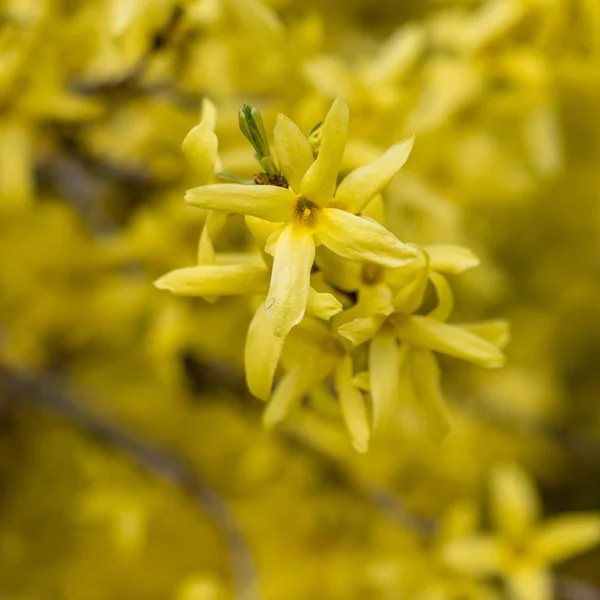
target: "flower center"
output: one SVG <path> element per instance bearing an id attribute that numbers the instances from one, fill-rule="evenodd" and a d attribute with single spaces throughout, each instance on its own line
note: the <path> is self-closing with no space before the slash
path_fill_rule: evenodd
<path id="1" fill-rule="evenodd" d="M 299 196 L 294 207 L 294 221 L 298 224 L 311 228 L 315 226 L 320 209 L 319 206 L 314 203 L 303 196 Z"/>

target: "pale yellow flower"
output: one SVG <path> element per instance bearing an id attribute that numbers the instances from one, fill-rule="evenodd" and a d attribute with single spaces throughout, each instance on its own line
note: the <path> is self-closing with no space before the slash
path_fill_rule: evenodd
<path id="1" fill-rule="evenodd" d="M 393 268 L 409 263 L 416 255 L 415 250 L 399 241 L 394 235 L 376 222 L 355 215 L 391 180 L 407 159 L 412 145 L 412 140 L 392 146 L 377 162 L 351 172 L 336 190 L 338 173 L 346 141 L 348 124 L 348 108 L 339 98 L 333 104 L 322 126 L 320 149 L 316 160 L 306 138 L 292 121 L 280 114 L 274 132 L 275 150 L 280 169 L 290 186 L 225 184 L 204 186 L 187 191 L 186 200 L 193 205 L 225 212 L 239 213 L 281 224 L 265 249 L 274 256 L 271 283 L 265 307 L 275 335 L 284 336 L 302 320 L 308 299 L 310 274 L 315 255 L 315 246 L 322 244 L 339 255 L 351 260 L 366 260 Z"/>
<path id="2" fill-rule="evenodd" d="M 514 600 L 549 600 L 553 599 L 550 566 L 592 548 L 600 542 L 600 515 L 581 513 L 566 514 L 538 523 L 540 512 L 540 501 L 529 475 L 518 465 L 502 465 L 493 470 L 490 482 L 490 497 L 492 517 L 497 531 L 495 535 L 473 535 L 449 543 L 444 550 L 444 557 L 448 564 L 476 576 L 502 576 Z"/>

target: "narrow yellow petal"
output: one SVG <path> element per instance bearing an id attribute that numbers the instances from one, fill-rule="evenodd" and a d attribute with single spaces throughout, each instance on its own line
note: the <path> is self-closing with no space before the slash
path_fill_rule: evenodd
<path id="1" fill-rule="evenodd" d="M 530 568 L 524 568 L 510 574 L 506 580 L 508 589 L 510 590 L 511 596 L 515 600 L 552 600 L 554 597 L 552 589 L 552 580 L 549 571 L 541 568 L 532 567 Z"/>
<path id="2" fill-rule="evenodd" d="M 502 569 L 503 550 L 499 540 L 490 536 L 470 536 L 446 543 L 442 548 L 441 556 L 444 562 L 455 569 L 477 576 L 485 576 L 497 574 Z"/>
<path id="3" fill-rule="evenodd" d="M 254 216 L 274 222 L 290 221 L 292 214 L 292 210 L 296 198 L 291 190 L 277 186 L 265 185 L 215 184 L 198 187 L 188 190 L 185 196 L 186 201 L 191 205 L 230 213 L 236 213 Z"/>
<path id="4" fill-rule="evenodd" d="M 373 404 L 373 428 L 377 427 L 383 419 L 388 418 L 394 407 L 399 401 L 399 369 L 398 350 L 395 332 L 390 326 L 383 326 L 374 337 L 369 346 L 369 377 L 370 388 Z"/>
<path id="5" fill-rule="evenodd" d="M 429 278 L 433 285 L 437 296 L 437 305 L 435 309 L 428 314 L 429 317 L 440 321 L 446 321 L 452 313 L 454 308 L 454 298 L 451 286 L 446 278 L 438 273 L 434 272 L 430 272 Z"/>
<path id="6" fill-rule="evenodd" d="M 515 537 L 519 537 L 525 534 L 533 525 L 540 513 L 540 501 L 532 480 L 525 470 L 515 464 L 504 464 L 496 467 L 492 472 L 490 480 L 490 500 L 492 516 L 499 531 Z"/>
<path id="7" fill-rule="evenodd" d="M 386 319 L 385 315 L 378 314 L 363 318 L 359 318 L 343 325 L 338 330 L 339 334 L 353 343 L 353 345 L 357 346 L 373 338 L 380 329 Z"/>
<path id="8" fill-rule="evenodd" d="M 285 419 L 293 410 L 297 408 L 302 398 L 308 391 L 306 384 L 302 365 L 297 365 L 294 369 L 287 373 L 279 382 L 271 398 L 263 415 L 263 424 L 265 428 L 270 429 Z"/>
<path id="9" fill-rule="evenodd" d="M 390 37 L 385 40 L 370 68 L 369 75 L 369 80 L 375 84 L 393 83 L 407 74 L 426 47 L 428 39 L 426 27 L 419 24 L 408 24 L 394 31 Z"/>
<path id="10" fill-rule="evenodd" d="M 491 320 L 474 323 L 464 324 L 459 325 L 460 328 L 486 340 L 494 345 L 498 348 L 503 349 L 508 343 L 510 339 L 510 322 L 503 320 Z"/>
<path id="11" fill-rule="evenodd" d="M 198 180 L 197 182 L 203 185 L 213 182 L 217 157 L 218 143 L 217 137 L 214 133 L 212 128 L 208 122 L 201 122 L 188 133 L 182 145 L 183 152 L 188 162 L 192 168 Z"/>
<path id="12" fill-rule="evenodd" d="M 369 219 L 359 217 L 343 210 L 331 208 L 326 208 L 320 212 L 317 233 L 320 241 L 331 250 L 342 257 L 350 260 L 365 261 L 391 267 L 400 267 L 414 260 L 417 254 L 415 249 L 401 242 L 389 231 L 379 224 Z"/>
<path id="13" fill-rule="evenodd" d="M 283 114 L 279 114 L 276 123 L 274 130 L 274 147 L 279 165 L 290 186 L 294 190 L 299 190 L 301 185 L 302 179 L 313 162 L 313 156 L 312 151 L 307 139 L 302 133 L 299 127 L 290 119 Z"/>
<path id="14" fill-rule="evenodd" d="M 340 313 L 343 309 L 342 305 L 335 296 L 329 293 L 322 293 L 318 292 L 311 287 L 309 290 L 306 312 L 313 316 L 327 321 L 336 314 Z"/>
<path id="15" fill-rule="evenodd" d="M 217 121 L 217 109 L 215 105 L 208 97 L 204 97 L 202 101 L 201 112 L 201 121 L 207 123 L 213 131 L 215 130 Z"/>
<path id="16" fill-rule="evenodd" d="M 399 337 L 414 347 L 427 349 L 465 360 L 486 368 L 494 368 L 501 367 L 505 361 L 504 355 L 497 347 L 485 340 L 454 325 L 450 325 L 425 316 L 412 316 L 398 319 L 397 330 Z"/>
<path id="17" fill-rule="evenodd" d="M 322 126 L 321 144 L 318 156 L 305 175 L 300 185 L 300 194 L 319 205 L 323 205 L 333 198 L 337 182 L 338 175 L 347 137 L 349 115 L 348 106 L 338 97 L 330 109 Z"/>
<path id="18" fill-rule="evenodd" d="M 303 356 L 303 361 L 299 363 L 280 380 L 263 415 L 263 425 L 267 428 L 271 428 L 286 418 L 299 405 L 302 398 L 310 393 L 330 375 L 335 367 L 331 356 Z"/>
<path id="19" fill-rule="evenodd" d="M 366 392 L 370 392 L 370 375 L 368 371 L 363 371 L 356 374 L 353 378 L 353 385 L 359 389 Z"/>
<path id="20" fill-rule="evenodd" d="M 306 309 L 309 294 L 311 269 L 314 261 L 315 247 L 310 231 L 290 225 L 286 227 L 279 237 L 276 249 L 270 287 L 267 298 L 266 307 L 267 315 L 272 326 L 274 334 L 281 337 L 287 335 L 292 328 L 302 320 Z"/>
<path id="21" fill-rule="evenodd" d="M 311 83 L 323 96 L 331 98 L 340 94 L 347 96 L 351 93 L 352 85 L 352 76 L 349 70 L 341 60 L 335 56 L 322 55 L 306 62 L 303 67 L 303 72 L 305 76 Z"/>
<path id="22" fill-rule="evenodd" d="M 438 244 L 436 245 L 423 246 L 423 249 L 429 257 L 430 268 L 434 271 L 455 274 L 460 274 L 479 265 L 480 261 L 470 249 L 462 246 L 450 244 Z"/>
<path id="23" fill-rule="evenodd" d="M 356 451 L 363 453 L 367 451 L 370 437 L 370 430 L 364 398 L 362 394 L 353 384 L 352 360 L 350 356 L 346 355 L 343 359 L 339 361 L 336 370 L 336 385 L 343 417 L 347 428 L 351 437 L 353 446 Z"/>
<path id="24" fill-rule="evenodd" d="M 156 288 L 167 290 L 177 295 L 192 296 L 233 295 L 242 295 L 258 293 L 263 293 L 268 289 L 269 281 L 269 275 L 267 269 L 263 267 L 240 265 L 202 265 L 178 269 L 170 272 L 158 279 L 155 283 Z"/>
<path id="25" fill-rule="evenodd" d="M 367 204 L 390 183 L 397 173 L 407 161 L 413 147 L 414 136 L 404 141 L 391 146 L 379 159 L 372 163 L 356 169 L 347 175 L 338 187 L 336 194 L 336 200 L 346 203 L 350 211 L 356 213 L 362 211 Z"/>
<path id="26" fill-rule="evenodd" d="M 440 370 L 437 361 L 432 353 L 427 351 L 413 351 L 408 352 L 408 364 L 416 396 L 422 407 L 428 434 L 434 443 L 439 443 L 449 434 L 451 427 L 451 422 L 447 407 L 440 388 Z"/>
<path id="27" fill-rule="evenodd" d="M 600 515 L 596 514 L 575 513 L 573 514 L 562 514 L 541 524 L 538 528 L 535 537 L 536 554 L 541 557 L 542 561 L 546 564 L 558 563 L 584 552 L 600 544 Z"/>
<path id="28" fill-rule="evenodd" d="M 316 257 L 316 263 L 321 271 L 324 273 L 328 281 L 337 288 L 346 292 L 350 292 L 358 290 L 361 285 L 361 265 L 354 261 L 348 261 L 322 245 L 317 248 Z"/>
<path id="29" fill-rule="evenodd" d="M 214 211 L 209 211 L 203 228 L 199 242 L 197 259 L 199 264 L 211 264 L 215 262 L 215 258 L 214 241 L 226 223 L 227 217 L 225 213 Z"/>
<path id="30" fill-rule="evenodd" d="M 247 385 L 253 395 L 265 401 L 270 397 L 272 388 L 274 374 L 278 364 L 285 339 L 286 338 L 274 336 L 270 323 L 267 318 L 264 303 L 262 303 L 257 310 L 250 324 L 246 339 L 244 359 Z"/>

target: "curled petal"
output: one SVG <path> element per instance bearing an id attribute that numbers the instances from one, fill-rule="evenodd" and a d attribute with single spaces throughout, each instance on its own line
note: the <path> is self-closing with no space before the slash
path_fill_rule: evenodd
<path id="1" fill-rule="evenodd" d="M 358 213 L 380 192 L 388 185 L 407 160 L 413 147 L 414 136 L 404 141 L 393 145 L 375 162 L 358 168 L 347 175 L 338 187 L 336 194 L 336 201 L 346 202 L 351 212 Z"/>
<path id="2" fill-rule="evenodd" d="M 290 221 L 295 200 L 295 196 L 291 190 L 277 186 L 265 185 L 216 184 L 198 187 L 188 190 L 185 196 L 186 202 L 194 206 L 216 210 L 223 212 L 244 214 L 261 218 L 274 222 Z"/>
<path id="3" fill-rule="evenodd" d="M 306 308 L 309 294 L 311 269 L 314 261 L 315 248 L 311 233 L 307 230 L 290 225 L 284 229 L 277 242 L 270 287 L 267 298 L 266 307 L 267 315 L 272 326 L 274 334 L 281 337 L 287 335 L 293 326 L 299 323 L 303 318 Z"/>
<path id="4" fill-rule="evenodd" d="M 357 346 L 373 338 L 380 329 L 386 319 L 386 315 L 377 314 L 364 318 L 359 318 L 343 325 L 338 329 L 338 333 L 350 341 Z"/>
<path id="5" fill-rule="evenodd" d="M 349 115 L 348 106 L 338 97 L 330 109 L 322 126 L 321 143 L 318 156 L 304 176 L 300 188 L 300 194 L 321 206 L 328 202 L 334 196 L 338 175 L 347 137 Z"/>
<path id="6" fill-rule="evenodd" d="M 343 310 L 342 304 L 331 293 L 322 293 L 318 292 L 311 287 L 309 290 L 306 312 L 313 316 L 324 320 L 328 320 Z"/>
<path id="7" fill-rule="evenodd" d="M 177 295 L 191 296 L 240 295 L 263 293 L 268 289 L 268 272 L 266 268 L 262 267 L 242 265 L 201 265 L 178 269 L 170 272 L 158 279 L 155 283 L 156 288 L 167 290 Z"/>
<path id="8" fill-rule="evenodd" d="M 343 210 L 332 208 L 327 208 L 322 210 L 317 232 L 320 240 L 324 245 L 337 254 L 350 260 L 367 261 L 390 267 L 400 267 L 414 260 L 417 254 L 415 249 L 401 242 L 389 231 L 379 224 L 369 219 L 359 217 Z"/>
<path id="9" fill-rule="evenodd" d="M 299 128 L 294 122 L 283 114 L 279 114 L 276 123 L 274 130 L 274 145 L 277 158 L 280 167 L 290 186 L 294 190 L 299 190 L 302 179 L 313 162 L 313 156 L 311 148 L 308 141 Z"/>
<path id="10" fill-rule="evenodd" d="M 400 338 L 415 347 L 430 350 L 465 360 L 486 368 L 494 368 L 501 367 L 505 361 L 504 355 L 497 347 L 485 340 L 456 326 L 447 324 L 425 316 L 411 316 L 397 319 L 397 331 Z"/>
<path id="11" fill-rule="evenodd" d="M 264 303 L 262 303 L 257 310 L 250 324 L 245 345 L 245 355 L 244 360 L 247 385 L 253 395 L 263 400 L 267 400 L 271 394 L 273 379 L 281 354 L 285 338 L 274 336 L 270 323 L 267 318 Z"/>
<path id="12" fill-rule="evenodd" d="M 182 147 L 185 157 L 199 179 L 199 183 L 204 184 L 211 183 L 214 179 L 214 175 L 217 158 L 218 140 L 209 122 L 201 122 L 190 131 L 184 140 Z"/>
<path id="13" fill-rule="evenodd" d="M 447 279 L 443 276 L 435 272 L 430 272 L 429 278 L 435 289 L 437 297 L 437 305 L 435 309 L 429 313 L 428 317 L 441 321 L 446 321 L 452 313 L 454 306 L 454 296 L 450 285 Z"/>

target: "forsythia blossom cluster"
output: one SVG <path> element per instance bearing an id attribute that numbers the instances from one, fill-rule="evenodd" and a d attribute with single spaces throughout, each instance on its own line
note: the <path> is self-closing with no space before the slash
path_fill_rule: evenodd
<path id="1" fill-rule="evenodd" d="M 396 143 L 374 161 L 351 171 L 338 181 L 348 133 L 349 111 L 344 101 L 336 98 L 325 118 L 308 137 L 287 116 L 279 114 L 273 132 L 273 153 L 259 111 L 245 104 L 240 113 L 240 128 L 252 145 L 261 169 L 251 182 L 209 183 L 187 191 L 187 203 L 210 211 L 200 242 L 199 265 L 174 270 L 157 280 L 156 286 L 178 294 L 212 299 L 224 295 L 253 295 L 260 301 L 249 329 L 245 346 L 246 378 L 252 394 L 269 402 L 263 420 L 270 427 L 287 417 L 302 400 L 333 382 L 341 412 L 356 450 L 366 452 L 372 429 L 391 416 L 408 393 L 416 396 L 432 439 L 442 441 L 450 427 L 447 409 L 440 390 L 440 370 L 434 353 L 456 357 L 489 369 L 504 365 L 502 349 L 507 340 L 507 324 L 501 321 L 454 325 L 447 322 L 453 310 L 453 295 L 447 274 L 457 275 L 477 265 L 479 260 L 466 248 L 453 245 L 416 246 L 401 241 L 385 227 L 381 194 L 409 158 L 414 138 Z M 187 136 L 183 147 L 192 166 L 208 180 L 218 161 L 214 108 L 206 101 L 202 122 Z M 225 220 L 214 215 L 242 214 L 259 250 L 236 258 L 214 253 L 213 244 Z M 272 392 L 274 376 L 281 361 L 285 373 Z M 283 361 L 284 354 L 294 357 Z"/>

